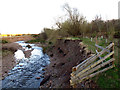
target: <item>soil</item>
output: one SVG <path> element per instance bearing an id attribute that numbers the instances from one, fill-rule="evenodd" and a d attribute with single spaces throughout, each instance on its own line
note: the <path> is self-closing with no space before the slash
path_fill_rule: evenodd
<path id="1" fill-rule="evenodd" d="M 91 56 L 91 52 L 87 52 L 86 54 L 86 51 L 84 49 L 86 48 L 82 46 L 81 47 L 79 43 L 83 41 L 79 40 L 67 40 L 59 39 L 56 44 L 56 45 L 51 47 L 47 52 L 47 53 L 50 57 L 50 61 L 51 63 L 46 67 L 45 71 L 46 71 L 45 75 L 45 79 L 41 82 L 40 87 L 41 88 L 73 88 L 70 85 L 70 75 L 72 71 L 72 67 L 77 65 L 90 56 Z M 87 80 L 89 81 L 85 81 L 78 85 L 77 84 L 77 88 L 97 88 L 97 86 L 93 81 Z"/>

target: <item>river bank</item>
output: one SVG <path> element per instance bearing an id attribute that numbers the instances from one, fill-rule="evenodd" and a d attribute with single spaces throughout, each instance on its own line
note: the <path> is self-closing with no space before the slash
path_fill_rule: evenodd
<path id="1" fill-rule="evenodd" d="M 2 79 L 4 79 L 8 74 L 9 70 L 11 70 L 16 64 L 16 62 L 14 56 L 15 51 L 18 51 L 16 50 L 21 49 L 21 46 L 16 43 L 9 43 L 5 44 L 2 44 Z"/>
<path id="2" fill-rule="evenodd" d="M 90 56 L 91 56 L 91 52 L 88 51 L 88 52 L 84 49 L 86 48 L 82 46 L 81 47 L 79 43 L 83 41 L 79 40 L 72 40 L 58 39 L 56 44 L 53 46 L 51 46 L 51 48 L 47 50 L 47 53 L 50 57 L 50 62 L 49 66 L 46 67 L 45 72 L 46 70 L 45 77 L 45 78 L 41 84 L 40 88 L 73 88 L 70 85 L 70 75 L 72 71 L 72 67 L 77 65 L 84 60 Z M 77 84 L 77 88 L 98 88 L 98 86 L 91 80 L 87 80 L 89 81 L 85 81 L 78 85 Z"/>

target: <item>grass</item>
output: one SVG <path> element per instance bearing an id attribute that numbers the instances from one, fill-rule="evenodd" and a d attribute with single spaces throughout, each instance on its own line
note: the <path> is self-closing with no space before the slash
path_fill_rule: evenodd
<path id="1" fill-rule="evenodd" d="M 120 88 L 120 84 L 119 86 L 120 80 L 119 75 L 120 69 L 118 63 L 119 65 L 119 54 L 118 50 L 120 50 L 120 48 L 117 46 L 116 45 L 118 41 L 118 39 L 113 39 L 114 44 L 115 42 L 115 48 L 114 46 L 115 55 L 114 53 L 115 57 L 115 63 L 116 67 L 113 68 L 108 70 L 108 71 L 102 73 L 92 78 L 92 80 L 94 80 L 100 88 Z M 90 38 L 75 38 L 77 37 L 73 38 L 74 39 L 78 39 L 82 40 L 85 45 L 86 45 L 88 49 L 92 51 L 94 53 L 96 53 L 95 49 L 96 51 L 95 43 L 95 39 L 92 40 L 92 42 Z M 101 47 L 105 47 L 109 45 L 110 42 L 109 39 L 107 44 L 105 39 L 98 39 L 98 45 L 103 46 Z M 106 59 L 107 60 L 111 59 L 110 58 L 110 57 Z M 103 57 L 107 54 L 104 55 L 103 53 L 102 57 Z"/>
<path id="2" fill-rule="evenodd" d="M 101 74 L 93 78 L 94 82 L 95 80 L 96 82 L 100 88 L 120 88 L 119 82 L 120 84 L 120 79 L 118 74 L 119 70 L 118 72 L 119 69 L 116 67 L 115 67 L 111 69 L 105 72 L 104 72 Z"/>

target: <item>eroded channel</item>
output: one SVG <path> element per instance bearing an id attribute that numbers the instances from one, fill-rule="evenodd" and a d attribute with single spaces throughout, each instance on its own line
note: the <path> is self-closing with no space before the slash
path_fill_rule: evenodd
<path id="1" fill-rule="evenodd" d="M 22 50 L 17 50 L 15 53 L 16 62 L 18 63 L 8 74 L 8 76 L 3 80 L 2 81 L 2 88 L 39 88 L 40 84 L 44 77 L 43 73 L 45 72 L 44 70 L 45 66 L 47 66 L 50 62 L 49 58 L 47 54 L 43 54 L 42 49 L 41 47 L 35 46 L 35 44 L 32 44 L 26 43 L 23 41 L 17 41 L 19 42 L 15 42 L 21 45 L 22 46 Z M 25 58 L 25 56 L 23 52 L 23 51 L 27 51 L 28 50 L 32 50 L 31 55 L 29 58 Z M 32 46 L 30 47 L 32 48 L 25 47 L 28 45 Z"/>

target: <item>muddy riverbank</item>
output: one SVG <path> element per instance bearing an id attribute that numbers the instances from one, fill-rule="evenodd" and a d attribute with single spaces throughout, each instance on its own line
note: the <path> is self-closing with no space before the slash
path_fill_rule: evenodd
<path id="1" fill-rule="evenodd" d="M 70 75 L 72 71 L 72 67 L 77 65 L 84 60 L 90 56 L 91 56 L 91 52 L 88 51 L 88 53 L 85 49 L 85 47 L 80 46 L 80 44 L 79 43 L 83 41 L 79 40 L 70 40 L 58 39 L 57 43 L 48 50 L 47 49 L 47 53 L 50 57 L 50 60 L 51 62 L 49 66 L 45 69 L 46 73 L 45 74 L 45 78 L 41 84 L 40 88 L 73 88 L 70 85 Z M 84 82 L 83 83 L 78 85 L 77 88 L 97 88 L 97 86 L 93 81 L 89 80 Z"/>

